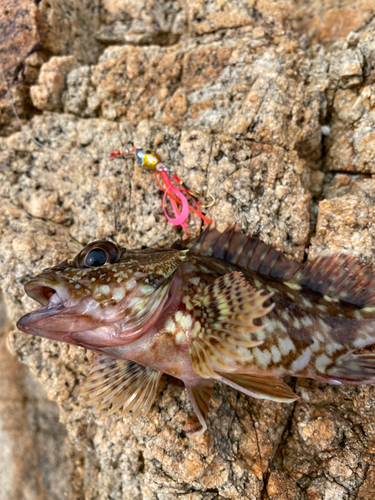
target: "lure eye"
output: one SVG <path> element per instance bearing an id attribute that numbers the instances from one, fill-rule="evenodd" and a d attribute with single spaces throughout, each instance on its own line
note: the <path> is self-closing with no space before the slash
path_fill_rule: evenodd
<path id="1" fill-rule="evenodd" d="M 113 243 L 109 241 L 95 241 L 89 245 L 78 254 L 72 262 L 79 267 L 99 267 L 107 264 L 111 264 L 117 262 L 121 255 L 121 250 Z"/>
<path id="2" fill-rule="evenodd" d="M 143 150 L 140 149 L 136 149 L 135 152 L 136 163 L 140 166 L 143 166 L 144 160 L 144 154 Z"/>

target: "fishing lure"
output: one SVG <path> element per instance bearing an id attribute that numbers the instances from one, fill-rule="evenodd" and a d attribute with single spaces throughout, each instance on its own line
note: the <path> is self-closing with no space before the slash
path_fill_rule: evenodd
<path id="1" fill-rule="evenodd" d="M 154 401 L 162 372 L 183 380 L 201 427 L 195 431 L 204 432 L 213 381 L 220 381 L 252 397 L 280 402 L 294 402 L 298 397 L 281 378 L 287 376 L 306 377 L 332 384 L 367 384 L 375 382 L 375 355 L 355 351 L 375 343 L 375 271 L 346 254 L 322 256 L 304 264 L 288 259 L 274 248 L 251 236 L 245 236 L 234 224 L 221 234 L 211 223 L 198 238 L 177 242 L 169 249 L 126 250 L 109 241 L 95 241 L 85 248 L 73 259 L 46 270 L 25 284 L 27 294 L 41 304 L 41 308 L 22 317 L 16 325 L 24 332 L 85 347 L 99 354 L 83 389 L 92 403 L 111 412 L 146 414 Z"/>
<path id="2" fill-rule="evenodd" d="M 147 169 L 153 170 L 155 174 L 155 179 L 159 187 L 164 193 L 162 205 L 164 213 L 168 221 L 175 226 L 182 226 L 187 236 L 190 236 L 187 227 L 186 221 L 190 211 L 199 216 L 206 225 L 213 222 L 203 214 L 199 208 L 204 206 L 196 194 L 192 192 L 180 178 L 163 164 L 159 156 L 153 151 L 149 149 L 139 148 L 134 147 L 129 150 L 120 151 L 116 150 L 111 151 L 110 156 L 112 159 L 123 158 L 134 156 L 136 160 L 137 165 Z M 174 218 L 169 215 L 166 208 L 166 199 L 169 198 L 174 214 Z M 209 195 L 213 201 L 208 205 L 203 208 L 208 208 L 214 204 L 215 200 L 213 196 Z M 189 203 L 185 195 L 188 195 L 192 200 L 194 207 Z M 173 184 L 173 181 L 177 182 L 178 187 Z M 177 206 L 181 204 L 181 211 Z"/>
<path id="3" fill-rule="evenodd" d="M 189 235 L 186 222 L 189 212 L 193 212 L 201 218 L 204 224 L 208 224 L 212 221 L 201 212 L 201 208 L 209 208 L 215 203 L 215 199 L 211 194 L 211 203 L 207 205 L 203 205 L 202 201 L 199 200 L 199 196 L 190 190 L 182 180 L 162 163 L 160 158 L 153 150 L 133 147 L 129 150 L 111 150 L 110 155 L 111 159 L 126 158 L 134 156 L 138 165 L 147 169 L 152 169 L 155 173 L 155 179 L 159 187 L 164 193 L 162 205 L 165 216 L 170 223 L 176 226 L 181 225 L 188 237 Z M 26 135 L 41 149 L 55 153 L 56 151 L 46 146 L 32 136 L 27 130 L 21 121 L 10 95 L 10 90 L 0 63 L 0 75 L 4 83 L 6 90 L 6 96 L 16 119 L 19 125 Z M 174 218 L 169 215 L 166 208 L 166 199 L 169 198 L 174 214 Z M 78 158 L 78 156 L 70 153 L 58 152 L 62 156 Z M 190 197 L 194 206 L 189 203 L 185 195 Z M 181 205 L 181 210 L 180 212 L 177 205 Z M 179 186 L 174 185 L 175 181 Z"/>

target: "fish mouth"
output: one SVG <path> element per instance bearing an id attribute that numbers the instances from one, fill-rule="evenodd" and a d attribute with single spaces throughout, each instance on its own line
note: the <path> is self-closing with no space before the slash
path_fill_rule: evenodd
<path id="1" fill-rule="evenodd" d="M 91 336 L 91 341 L 94 346 L 101 347 L 106 344 L 101 337 L 101 331 L 100 324 L 89 315 L 81 314 L 87 309 L 87 305 L 81 300 L 74 301 L 68 294 L 66 289 L 61 284 L 50 286 L 43 282 L 39 282 L 35 280 L 32 284 L 27 284 L 27 293 L 41 304 L 42 307 L 26 314 L 19 319 L 16 325 L 18 329 L 26 333 L 51 340 L 61 341 L 87 348 L 91 347 L 85 341 L 86 336 Z"/>
<path id="2" fill-rule="evenodd" d="M 42 275 L 37 278 L 31 280 L 26 283 L 25 288 L 26 293 L 33 299 L 41 305 L 45 306 L 49 304 L 51 298 L 55 295 L 53 302 L 57 303 L 58 300 L 61 304 L 67 301 L 70 297 L 69 289 L 63 282 L 59 281 L 52 276 L 51 277 Z"/>
<path id="3" fill-rule="evenodd" d="M 28 295 L 42 306 L 42 307 L 23 316 L 19 319 L 16 325 L 18 329 L 27 333 L 50 338 L 54 336 L 57 340 L 57 336 L 53 335 L 50 328 L 48 334 L 43 334 L 43 330 L 45 330 L 48 322 L 48 318 L 66 312 L 68 308 L 66 305 L 71 298 L 68 287 L 53 277 L 45 276 L 42 275 L 27 282 L 25 286 L 25 290 Z M 61 329 L 58 338 L 61 339 Z"/>
<path id="4" fill-rule="evenodd" d="M 54 288 L 42 285 L 32 287 L 30 296 L 43 305 L 43 307 L 26 314 L 19 319 L 16 325 L 18 329 L 26 333 L 52 340 L 65 342 L 87 348 L 99 347 L 107 346 L 101 337 L 102 330 L 99 324 L 88 315 L 79 314 L 80 310 L 86 309 L 85 305 L 82 306 L 82 301 L 78 301 L 75 307 L 71 305 L 71 300 L 67 303 L 63 302 L 59 294 L 60 288 L 53 293 Z M 90 338 L 91 345 L 85 341 L 86 337 Z"/>
<path id="5" fill-rule="evenodd" d="M 19 319 L 16 326 L 19 330 L 35 335 L 42 336 L 47 338 L 51 338 L 52 332 L 50 331 L 44 335 L 42 334 L 42 330 L 37 328 L 41 322 L 52 316 L 54 316 L 60 312 L 64 312 L 66 309 L 63 304 L 54 307 L 47 304 L 47 305 L 39 309 L 26 314 Z M 62 332 L 60 331 L 59 340 Z"/>
<path id="6" fill-rule="evenodd" d="M 87 305 L 82 298 L 75 298 L 72 292 L 67 280 L 60 276 L 56 276 L 52 273 L 44 273 L 31 280 L 26 283 L 25 288 L 26 294 L 39 303 L 42 307 L 24 315 L 18 321 L 16 326 L 20 330 L 30 334 L 54 340 L 60 340 L 72 343 L 72 334 L 75 332 L 89 329 L 96 325 L 90 316 L 83 314 L 87 309 Z"/>

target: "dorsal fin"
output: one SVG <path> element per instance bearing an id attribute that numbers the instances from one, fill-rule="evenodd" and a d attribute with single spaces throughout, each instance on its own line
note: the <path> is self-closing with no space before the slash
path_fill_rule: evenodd
<path id="1" fill-rule="evenodd" d="M 236 224 L 232 224 L 222 233 L 217 230 L 215 223 L 211 223 L 202 233 L 199 237 L 185 242 L 187 247 L 193 253 L 204 256 L 209 256 L 221 259 L 249 270 L 257 272 L 266 276 L 288 280 L 292 278 L 301 267 L 300 263 L 288 259 L 280 252 L 275 249 L 272 245 L 268 245 L 259 239 L 244 235 Z"/>
<path id="2" fill-rule="evenodd" d="M 332 254 L 318 257 L 312 261 L 306 262 L 295 276 L 293 280 L 310 289 L 321 293 L 330 297 L 363 307 L 375 306 L 375 270 L 361 262 L 355 257 L 345 254 Z"/>
<path id="3" fill-rule="evenodd" d="M 210 223 L 198 238 L 185 240 L 183 244 L 194 254 L 218 258 L 248 270 L 255 271 L 262 275 L 294 282 L 335 299 L 341 300 L 362 307 L 375 307 L 375 270 L 360 262 L 357 258 L 344 254 L 335 254 L 327 256 L 321 256 L 304 264 L 288 259 L 271 245 L 267 244 L 251 235 L 245 236 L 236 225 L 232 224 L 222 233 L 216 229 L 215 223 Z"/>

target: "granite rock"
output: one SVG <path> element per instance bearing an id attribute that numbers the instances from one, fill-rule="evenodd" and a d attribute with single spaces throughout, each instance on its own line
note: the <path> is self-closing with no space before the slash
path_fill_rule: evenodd
<path id="1" fill-rule="evenodd" d="M 0 408 L 0 472 L 1 498 L 19 500 L 26 498 L 32 500 L 58 500 L 63 496 L 77 500 L 81 498 L 83 474 L 80 465 L 81 455 L 67 437 L 67 430 L 59 420 L 59 410 L 55 403 L 48 400 L 45 391 L 30 370 L 7 350 L 7 334 L 11 325 L 6 316 L 4 297 L 0 293 L 0 385 L 1 389 Z"/>
<path id="2" fill-rule="evenodd" d="M 161 195 L 149 171 L 139 169 L 132 160 L 109 160 L 109 151 L 135 145 L 155 147 L 162 158 L 194 190 L 216 203 L 206 211 L 221 229 L 234 221 L 294 259 L 312 258 L 324 250 L 349 252 L 373 265 L 373 201 L 372 104 L 375 38 L 364 0 L 360 18 L 351 17 L 349 2 L 303 2 L 296 11 L 294 2 L 242 1 L 234 5 L 216 0 L 177 2 L 104 0 L 100 2 L 39 2 L 37 15 L 43 18 L 43 47 L 25 59 L 26 83 L 20 91 L 28 105 L 24 130 L 10 134 L 12 127 L 4 128 L 0 141 L 0 231 L 1 235 L 0 276 L 10 322 L 35 306 L 23 292 L 23 283 L 43 269 L 72 255 L 93 238 L 110 238 L 129 248 L 143 246 L 168 247 L 182 232 L 166 223 L 161 206 Z M 375 423 L 374 419 L 375 393 L 373 387 L 329 386 L 306 380 L 288 380 L 300 398 L 293 406 L 253 400 L 223 385 L 215 385 L 208 418 L 209 431 L 203 436 L 188 437 L 183 429 L 192 410 L 182 384 L 169 377 L 163 378 L 158 398 L 147 417 L 120 418 L 87 408 L 77 394 L 92 361 L 92 352 L 26 335 L 13 329 L 9 337 L 10 347 L 34 374 L 23 389 L 25 397 L 39 399 L 33 409 L 33 423 L 44 415 L 42 430 L 26 434 L 27 410 L 20 413 L 20 425 L 33 479 L 30 498 L 99 498 L 157 500 L 265 499 L 370 499 L 372 488 Z M 334 31 L 328 17 L 341 9 L 347 23 Z M 26 462 L 19 454 L 12 457 L 20 478 L 27 472 Z M 193 235 L 200 231 L 200 222 L 192 216 L 188 228 Z M 26 495 L 28 483 L 21 481 L 18 496 Z M 60 423 L 54 435 L 50 427 L 60 413 Z M 325 14 L 323 26 L 315 24 L 323 8 Z M 3 123 L 14 123 L 9 108 Z M 0 418 L 7 418 L 7 410 L 0 406 Z M 302 12 L 312 13 L 302 23 Z M 43 390 L 53 402 L 46 401 Z"/>
<path id="3" fill-rule="evenodd" d="M 368 28 L 373 26 L 373 11 L 374 5 L 372 0 L 359 0 L 354 3 L 350 0 L 343 0 L 339 3 L 334 0 L 319 0 L 309 1 L 304 0 L 298 3 L 298 5 L 293 15 L 293 25 L 303 36 L 307 38 L 311 44 L 319 43 L 330 45 L 340 40 L 345 40 L 347 36 Z"/>

